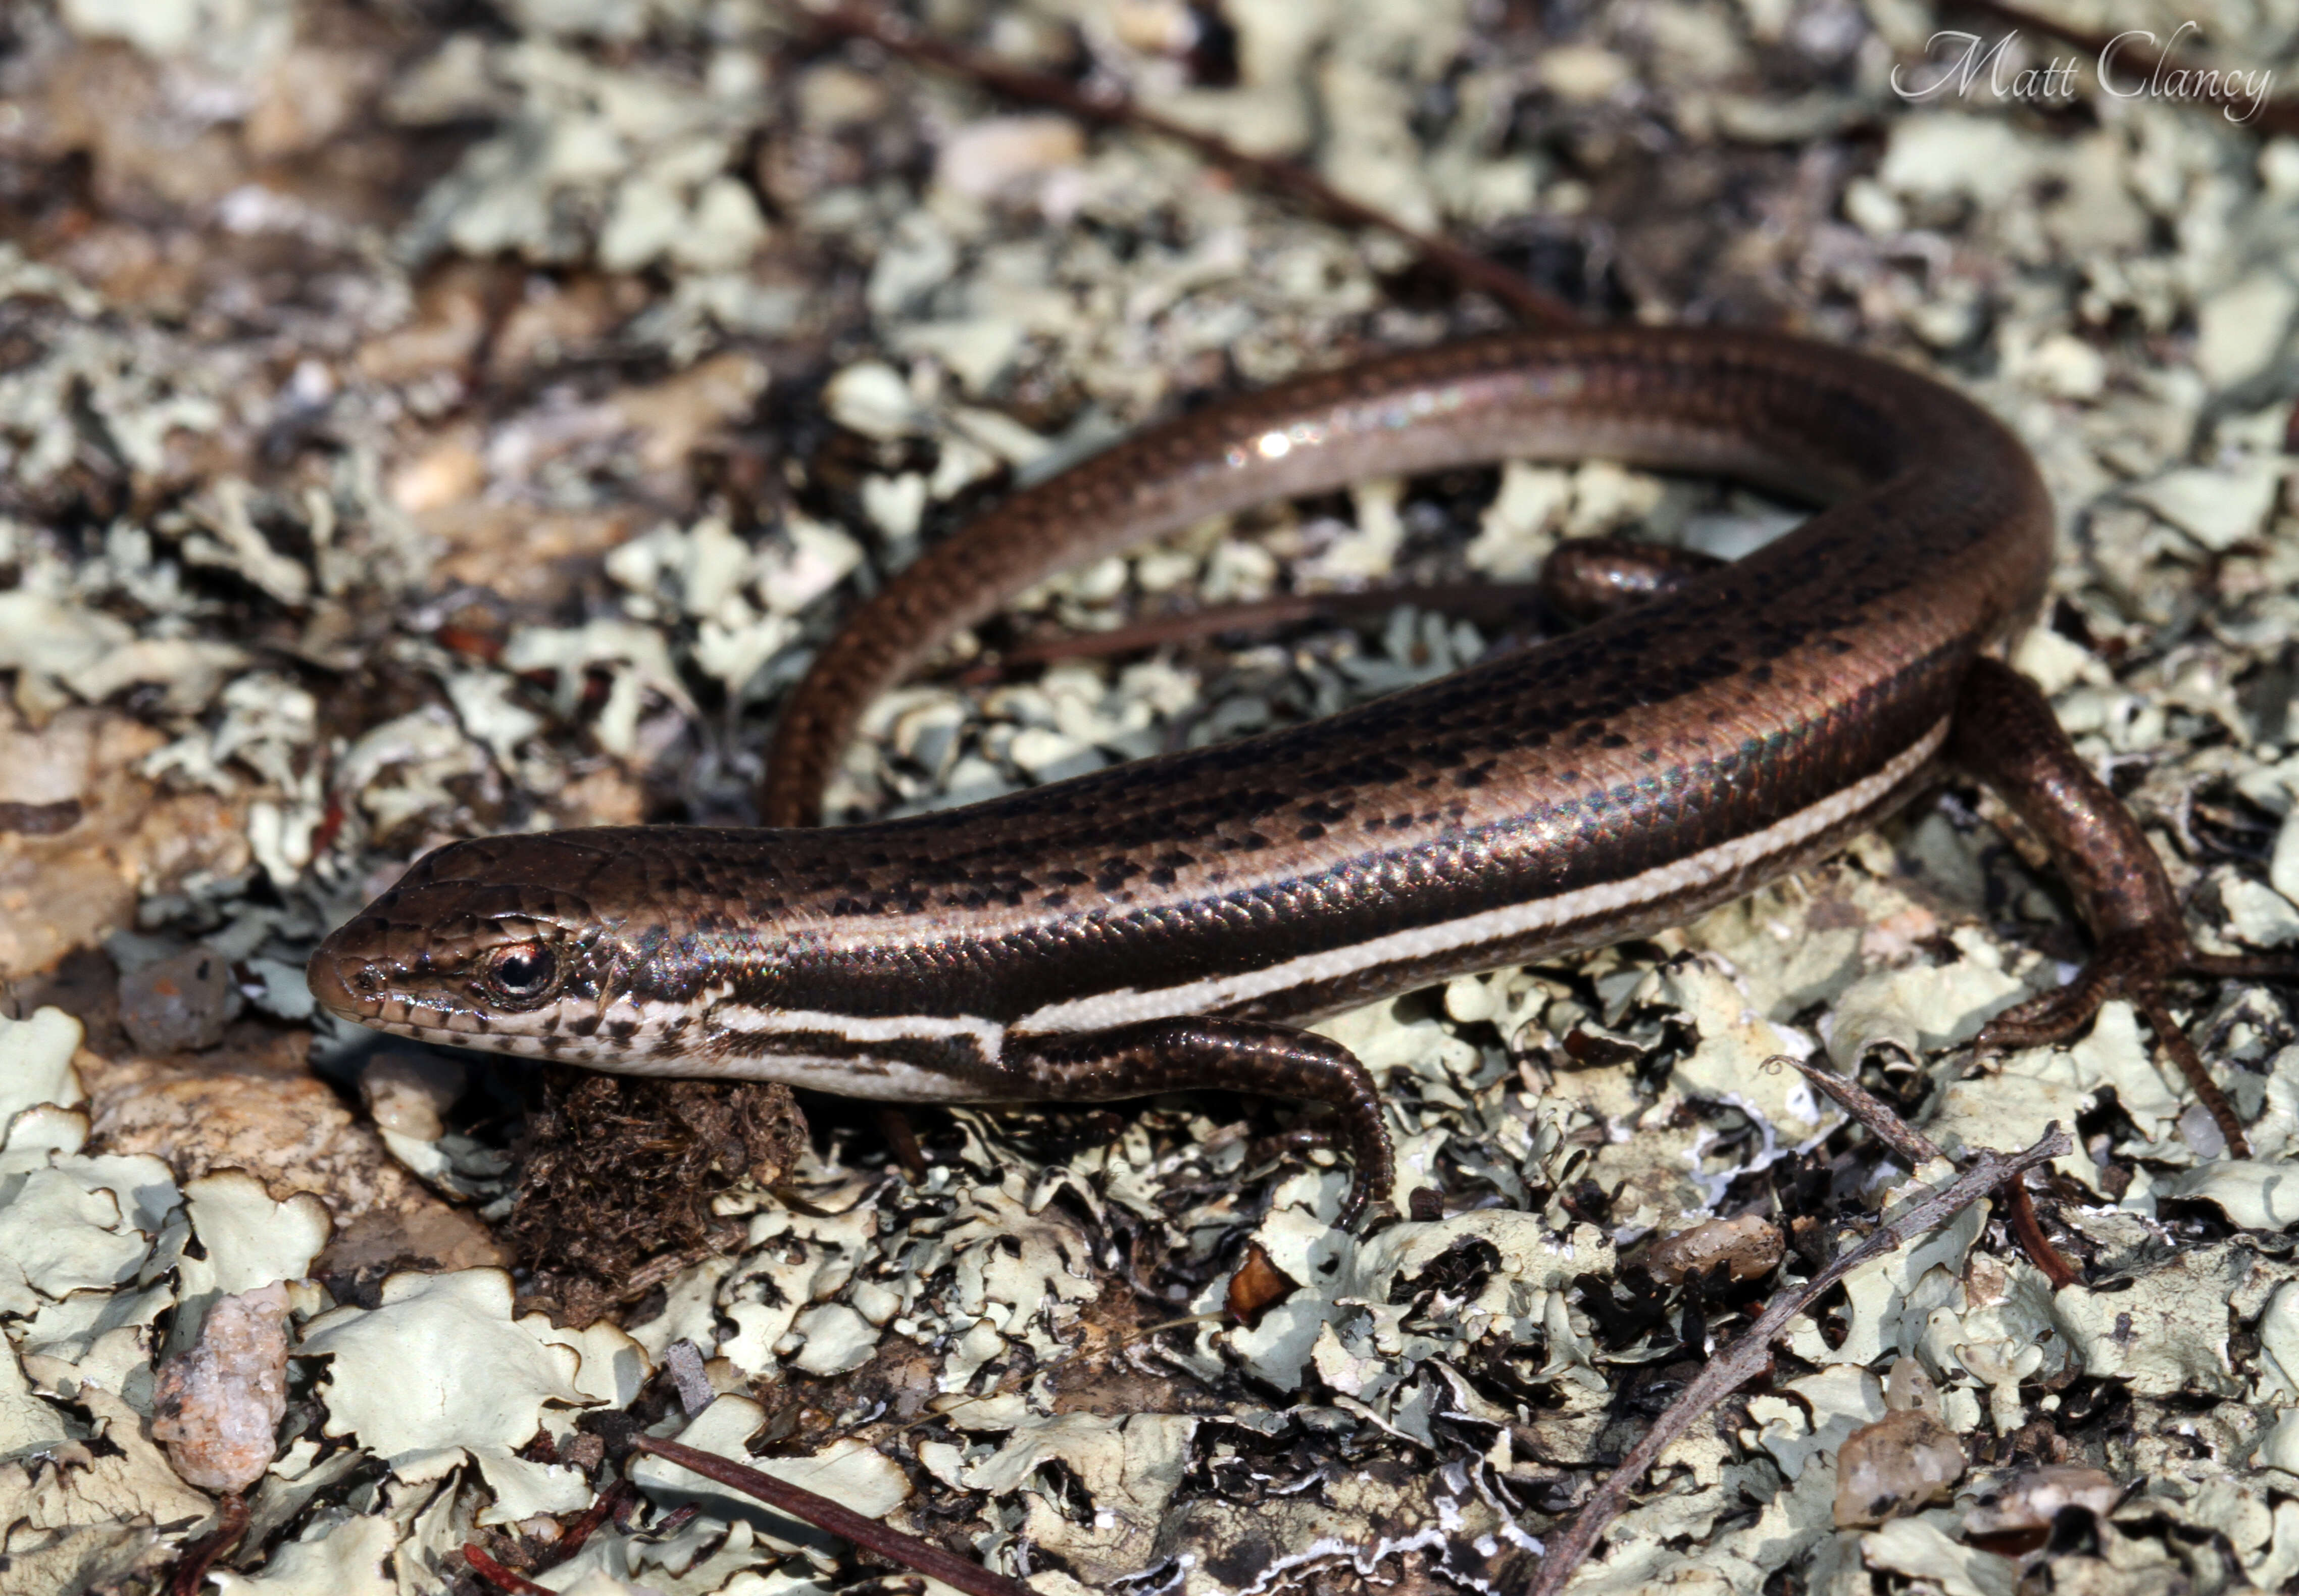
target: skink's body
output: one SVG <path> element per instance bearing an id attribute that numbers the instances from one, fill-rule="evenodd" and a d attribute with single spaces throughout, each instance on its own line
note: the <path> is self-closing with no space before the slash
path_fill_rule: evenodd
<path id="1" fill-rule="evenodd" d="M 1363 1071 L 1330 1043 L 1276 1027 L 1429 982 L 1665 927 L 1826 853 L 1933 781 L 1946 750 L 1965 759 L 1975 671 L 2030 619 L 2043 592 L 2052 536 L 2047 498 L 2027 453 L 1975 405 L 1910 372 L 1798 340 L 1758 335 L 1631 329 L 1502 337 L 1391 358 L 1230 402 L 1147 434 L 1013 500 L 912 567 L 834 641 L 787 711 L 763 805 L 778 829 L 617 828 L 480 839 L 436 851 L 321 950 L 311 981 L 329 1007 L 387 1030 L 618 1070 L 767 1078 L 884 1100 L 1101 1098 L 1222 1083 L 1369 1108 Z M 1051 570 L 1221 511 L 1365 478 L 1499 459 L 1594 457 L 1728 473 L 1828 503 L 1804 527 L 1748 558 L 1570 636 L 1302 727 L 1135 763 L 955 810 L 835 829 L 807 829 L 823 774 L 866 702 L 947 637 Z M 2108 820 L 2090 789 L 2045 828 L 2072 847 Z"/>

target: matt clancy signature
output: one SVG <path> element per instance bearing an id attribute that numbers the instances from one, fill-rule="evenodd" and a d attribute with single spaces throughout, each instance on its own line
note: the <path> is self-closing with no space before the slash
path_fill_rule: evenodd
<path id="1" fill-rule="evenodd" d="M 2113 36 L 2101 49 L 2094 69 L 2102 91 L 2115 98 L 2199 99 L 2221 102 L 2222 115 L 2238 125 L 2254 119 L 2272 94 L 2273 71 L 2199 68 L 2176 64 L 2171 53 L 2181 38 L 2200 26 L 2191 21 L 2181 23 L 2166 44 L 2147 29 L 2129 29 Z M 2054 57 L 2042 66 L 2021 66 L 2006 54 L 2020 35 L 2010 31 L 1990 44 L 1976 33 L 1941 29 L 1926 41 L 1929 50 L 1950 49 L 1949 59 L 1938 62 L 1938 73 L 1927 81 L 1903 81 L 1903 70 L 1896 65 L 1889 79 L 1894 91 L 1909 101 L 1921 101 L 1943 95 L 1952 87 L 1959 98 L 1968 96 L 1981 84 L 1998 99 L 2047 100 L 2074 97 L 2080 58 Z M 2154 64 L 2142 74 L 2124 56 L 2143 46 L 2155 52 Z"/>

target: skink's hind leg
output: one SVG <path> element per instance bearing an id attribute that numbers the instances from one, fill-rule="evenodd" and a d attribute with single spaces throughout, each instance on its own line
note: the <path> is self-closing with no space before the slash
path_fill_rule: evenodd
<path id="1" fill-rule="evenodd" d="M 1980 1031 L 1975 1044 L 1986 1052 L 2062 1042 L 2088 1024 L 2103 1003 L 2117 996 L 2130 1000 L 2218 1125 L 2232 1156 L 2248 1157 L 2248 1143 L 2237 1115 L 2190 1041 L 2172 1019 L 2162 988 L 2178 976 L 2299 981 L 2299 959 L 2205 955 L 2193 949 L 2172 885 L 2136 819 L 2075 751 L 2039 691 L 2009 667 L 1984 657 L 1970 669 L 1956 709 L 1948 752 L 1957 763 L 1988 784 L 2044 839 L 2094 934 L 2097 951 L 2076 981 L 2004 1011 Z"/>
<path id="2" fill-rule="evenodd" d="M 1339 1219 L 1350 1229 L 1394 1186 L 1393 1157 L 1377 1091 L 1363 1065 L 1343 1046 L 1315 1033 L 1260 1022 L 1196 1017 L 1147 1021 L 1099 1032 L 1017 1040 L 1029 1050 L 1016 1061 L 1030 1074 L 1030 1096 L 1059 1101 L 1100 1101 L 1189 1090 L 1232 1090 L 1323 1103 L 1334 1110 L 1353 1165 L 1353 1182 Z"/>

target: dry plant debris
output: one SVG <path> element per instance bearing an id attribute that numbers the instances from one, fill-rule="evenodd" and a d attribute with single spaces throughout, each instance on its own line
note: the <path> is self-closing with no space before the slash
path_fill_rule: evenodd
<path id="1" fill-rule="evenodd" d="M 853 599 L 987 499 L 1203 395 L 1500 322 L 1387 237 L 1345 231 L 1235 185 L 1167 144 L 1058 120 L 813 30 L 802 8 L 766 0 L 497 0 L 493 4 L 26 0 L 0 28 L 0 1594 L 212 1585 L 228 1592 L 829 1592 L 884 1574 L 876 1559 L 660 1462 L 618 1463 L 639 1433 L 748 1461 L 1042 1591 L 1523 1590 L 1579 1506 L 1705 1362 L 1922 1176 L 1773 1057 L 1826 1058 L 1956 1156 L 2077 1131 L 2034 1195 L 2078 1281 L 2054 1289 L 1988 1204 L 1849 1275 L 1777 1348 L 1771 1372 L 1674 1441 L 1572 1590 L 2276 1590 L 2299 1577 L 2299 1036 L 2286 993 L 2202 989 L 2182 1018 L 2220 1071 L 2255 1151 L 2234 1162 L 2119 1007 L 2079 1044 L 1975 1064 L 1974 1030 L 2082 956 L 2063 895 L 1957 790 L 1802 878 L 1650 942 L 1463 981 L 1332 1022 L 1386 1087 L 1407 1219 L 1361 1238 L 1332 1228 L 1344 1171 L 1274 1145 L 1265 1104 L 1176 1099 L 1123 1117 L 963 1111 L 920 1118 L 924 1177 L 901 1179 L 867 1118 L 824 1102 L 803 1145 L 780 1105 L 710 1121 L 656 1176 L 775 1172 L 612 1212 L 610 1231 L 535 1225 L 551 1203 L 600 1203 L 603 1168 L 509 1170 L 527 1084 L 516 1066 L 411 1052 L 315 1022 L 299 967 L 318 934 L 440 840 L 512 827 L 741 819 L 779 696 Z M 2299 141 L 2147 96 L 1899 98 L 1890 81 L 1955 15 L 1908 0 L 1654 0 L 1586 12 L 1422 0 L 958 0 L 919 25 L 1277 155 L 1606 316 L 1774 322 L 1923 365 L 2004 416 L 2043 461 L 2064 532 L 2048 611 L 2019 659 L 2150 827 L 2208 948 L 2299 943 L 2299 520 L 2292 484 Z M 1612 530 L 1736 554 L 1792 518 L 1741 491 L 1589 463 L 1458 473 L 1272 508 L 1060 578 L 876 710 L 833 794 L 841 815 L 918 810 L 1313 715 L 1457 667 L 1498 629 L 1421 609 L 1008 671 L 1000 653 L 1241 602 L 1526 578 L 1559 536 Z M 288 1361 L 270 1454 L 179 1474 L 189 1374 L 245 1303 L 281 1304 Z M 2228 62 L 2277 67 L 2299 38 L 2288 9 L 2206 0 L 2191 13 Z M 559 1117 L 613 1140 L 607 1085 L 560 1089 Z M 219 1415 L 271 1401 L 255 1339 Z M 528 1188 L 522 1275 L 489 1232 Z"/>
<path id="2" fill-rule="evenodd" d="M 544 1072 L 541 1101 L 527 1120 L 519 1151 L 518 1186 L 499 1233 L 527 1271 L 527 1293 L 563 1321 L 588 1325 L 610 1305 L 636 1301 L 675 1269 L 736 1243 L 743 1232 L 711 1211 L 718 1192 L 743 1182 L 770 1187 L 781 1182 L 794 1161 L 806 1129 L 787 1087 L 751 1082 L 726 1087 L 700 1082 L 612 1076 L 561 1067 Z"/>

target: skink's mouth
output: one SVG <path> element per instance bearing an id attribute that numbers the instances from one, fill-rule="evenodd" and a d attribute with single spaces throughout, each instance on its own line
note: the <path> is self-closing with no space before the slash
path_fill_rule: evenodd
<path id="1" fill-rule="evenodd" d="M 545 835 L 451 844 L 419 860 L 399 882 L 326 936 L 307 962 L 307 983 L 317 1004 L 343 1020 L 417 1040 L 504 1052 L 543 1052 L 581 1015 L 564 1012 L 560 1001 L 571 985 L 588 979 L 584 961 L 598 924 L 588 902 L 561 887 L 535 884 L 574 864 Z"/>
<path id="2" fill-rule="evenodd" d="M 373 962 L 336 949 L 340 932 L 322 943 L 307 965 L 307 984 L 320 1005 L 340 1018 L 386 1033 L 425 1041 L 472 1044 L 485 1027 L 484 1022 L 444 1002 L 434 1002 L 399 990 Z"/>

